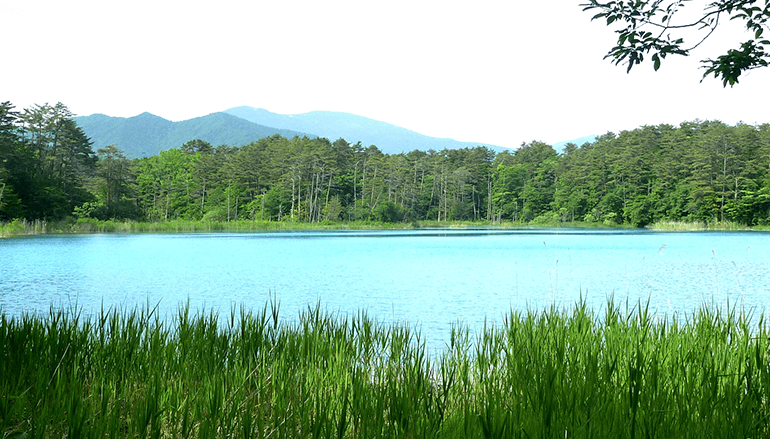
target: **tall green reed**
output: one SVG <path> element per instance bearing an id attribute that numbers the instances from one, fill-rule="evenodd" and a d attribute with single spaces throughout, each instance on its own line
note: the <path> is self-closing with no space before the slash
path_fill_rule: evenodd
<path id="1" fill-rule="evenodd" d="M 652 315 L 646 303 L 622 307 L 609 302 L 600 314 L 581 300 L 570 309 L 511 311 L 500 325 L 487 324 L 473 336 L 462 323 L 452 326 L 444 351 L 429 356 L 423 336 L 405 323 L 383 324 L 365 314 L 335 315 L 322 310 L 320 304 L 305 309 L 293 323 L 282 319 L 275 299 L 259 310 L 231 309 L 229 315 L 182 306 L 174 316 L 161 316 L 149 305 L 132 310 L 103 310 L 90 318 L 77 311 L 52 310 L 46 315 L 0 316 L 0 427 L 4 436 L 45 437 L 235 437 L 252 438 L 303 437 L 316 438 L 389 437 L 581 437 L 768 437 L 770 433 L 770 354 L 765 320 L 729 306 L 725 310 L 706 306 L 683 319 Z"/>

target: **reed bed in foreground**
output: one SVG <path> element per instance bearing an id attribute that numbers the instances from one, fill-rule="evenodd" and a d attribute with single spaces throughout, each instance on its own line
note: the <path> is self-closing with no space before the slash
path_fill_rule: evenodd
<path id="1" fill-rule="evenodd" d="M 683 322 L 652 316 L 643 305 L 622 308 L 611 303 L 599 314 L 580 302 L 570 310 L 555 309 L 509 313 L 500 327 L 483 327 L 473 338 L 466 327 L 453 327 L 444 351 L 430 356 L 420 333 L 403 324 L 382 324 L 362 313 L 351 316 L 329 314 L 318 307 L 306 309 L 293 324 L 280 318 L 276 302 L 256 311 L 234 310 L 223 321 L 217 314 L 181 307 L 172 319 L 162 318 L 149 308 L 104 311 L 89 319 L 74 311 L 52 310 L 45 316 L 0 317 L 0 436 L 19 438 L 178 438 L 422 438 L 483 437 L 540 438 L 770 438 L 770 358 L 767 327 L 761 317 L 752 325 L 750 317 L 731 308 L 723 312 L 704 307 Z"/>

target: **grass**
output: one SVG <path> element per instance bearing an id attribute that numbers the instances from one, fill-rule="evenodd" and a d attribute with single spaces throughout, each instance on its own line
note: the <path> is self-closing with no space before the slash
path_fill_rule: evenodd
<path id="1" fill-rule="evenodd" d="M 660 221 L 648 226 L 649 229 L 664 231 L 695 231 L 718 230 L 724 231 L 747 230 L 769 230 L 768 226 L 748 226 L 738 223 L 730 221 L 717 221 L 713 222 L 691 221 Z"/>
<path id="2" fill-rule="evenodd" d="M 500 223 L 461 221 L 428 221 L 389 223 L 364 221 L 342 222 L 325 221 L 316 223 L 293 221 L 259 221 L 243 220 L 235 221 L 173 220 L 158 222 L 140 222 L 125 220 L 101 220 L 86 218 L 75 220 L 64 220 L 52 224 L 44 221 L 15 220 L 6 224 L 0 223 L 0 238 L 14 236 L 71 233 L 81 234 L 92 233 L 184 233 L 207 232 L 255 232 L 288 231 L 347 230 L 394 230 L 432 228 L 446 228 L 461 229 L 481 227 L 508 228 L 523 227 L 518 223 Z"/>
<path id="3" fill-rule="evenodd" d="M 50 233 L 51 229 L 48 222 L 43 220 L 28 221 L 23 219 L 17 219 L 9 223 L 4 223 L 0 222 L 0 238 L 25 235 L 34 235 Z"/>
<path id="4" fill-rule="evenodd" d="M 207 232 L 255 232 L 288 231 L 345 230 L 393 230 L 435 228 L 461 229 L 478 228 L 513 229 L 534 226 L 541 227 L 596 228 L 631 228 L 631 226 L 615 224 L 609 225 L 596 222 L 549 222 L 538 223 L 471 221 L 420 221 L 400 223 L 389 223 L 362 221 L 346 222 L 325 221 L 317 223 L 286 221 L 259 221 L 243 220 L 235 221 L 173 220 L 158 222 L 140 222 L 125 220 L 101 220 L 86 218 L 75 220 L 71 218 L 55 222 L 16 220 L 10 223 L 0 223 L 0 238 L 15 236 L 72 233 L 80 234 L 91 233 L 184 233 Z M 728 221 L 712 223 L 677 221 L 661 221 L 647 227 L 654 230 L 673 231 L 735 230 L 767 230 L 768 226 L 758 226 L 750 227 Z"/>
<path id="5" fill-rule="evenodd" d="M 0 436 L 17 438 L 104 437 L 157 438 L 187 437 L 286 438 L 453 438 L 535 438 L 635 438 L 770 437 L 770 354 L 766 322 L 733 309 L 722 311 L 704 307 L 683 321 L 651 315 L 643 304 L 623 308 L 610 303 L 600 315 L 580 301 L 571 310 L 511 311 L 501 326 L 486 326 L 473 338 L 462 324 L 452 328 L 444 352 L 428 356 L 423 338 L 406 324 L 381 324 L 362 312 L 352 316 L 334 315 L 309 307 L 292 324 L 281 318 L 279 305 L 274 302 L 257 311 L 234 309 L 225 317 L 181 306 L 173 318 L 162 318 L 150 307 L 127 310 L 105 310 L 89 318 L 74 310 L 52 310 L 46 315 L 0 316 Z"/>
<path id="6" fill-rule="evenodd" d="M 438 228 L 445 229 L 471 229 L 478 228 L 511 229 L 522 228 L 536 225 L 518 222 L 460 221 L 421 221 L 389 223 L 365 221 L 339 222 L 326 221 L 314 223 L 287 221 L 257 221 L 245 220 L 233 221 L 173 220 L 158 222 L 139 222 L 127 220 L 101 220 L 86 218 L 76 220 L 70 219 L 56 222 L 16 220 L 10 223 L 0 223 L 0 238 L 16 236 L 71 233 L 77 234 L 100 233 L 185 233 L 208 232 L 260 232 L 283 231 L 358 230 L 393 230 Z M 568 223 L 559 222 L 551 224 L 537 224 L 538 227 L 572 227 L 605 228 L 609 227 L 598 223 L 588 223 L 574 222 Z M 626 227 L 617 224 L 613 227 Z"/>
<path id="7" fill-rule="evenodd" d="M 223 221 L 212 221 L 172 220 L 160 222 L 140 222 L 124 220 L 99 220 L 87 218 L 75 220 L 61 221 L 53 224 L 43 221 L 36 221 L 16 220 L 6 224 L 0 223 L 0 238 L 5 237 L 29 235 L 72 233 L 80 234 L 87 233 L 183 233 L 206 232 L 253 232 L 276 231 L 329 230 L 372 230 L 395 229 L 409 229 L 422 227 L 422 223 L 388 223 L 366 222 L 326 222 L 314 223 L 283 221 L 256 221 L 244 220 L 227 222 Z M 450 225 L 446 222 L 443 226 Z M 425 226 L 430 227 L 430 223 Z"/>

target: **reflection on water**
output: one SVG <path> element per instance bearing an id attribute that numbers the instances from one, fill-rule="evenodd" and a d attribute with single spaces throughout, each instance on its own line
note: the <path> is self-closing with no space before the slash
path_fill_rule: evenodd
<path id="1" fill-rule="evenodd" d="M 0 240 L 0 306 L 5 314 L 48 310 L 50 306 L 80 305 L 87 313 L 106 307 L 158 304 L 162 312 L 172 311 L 188 300 L 194 309 L 213 309 L 229 312 L 232 306 L 262 307 L 273 293 L 280 302 L 283 318 L 294 319 L 301 309 L 318 304 L 332 312 L 354 313 L 362 309 L 381 321 L 406 321 L 419 327 L 428 339 L 448 337 L 450 324 L 459 321 L 477 328 L 486 320 L 498 323 L 509 309 L 542 309 L 552 304 L 569 308 L 582 295 L 592 307 L 601 308 L 613 294 L 616 302 L 648 300 L 658 313 L 687 313 L 705 302 L 739 304 L 762 312 L 770 298 L 770 234 L 753 232 L 657 232 L 637 230 L 536 229 L 509 230 L 438 230 L 190 234 L 49 236 Z"/>

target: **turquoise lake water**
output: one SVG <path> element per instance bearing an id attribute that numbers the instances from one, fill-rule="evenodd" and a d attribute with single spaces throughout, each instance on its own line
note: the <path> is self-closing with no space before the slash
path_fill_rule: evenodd
<path id="1" fill-rule="evenodd" d="M 170 313 L 189 300 L 192 309 L 229 313 L 231 307 L 261 308 L 273 296 L 280 302 L 283 319 L 295 320 L 300 310 L 317 305 L 333 313 L 353 314 L 361 310 L 383 322 L 400 321 L 418 327 L 428 340 L 447 339 L 452 323 L 461 322 L 472 328 L 499 322 L 509 310 L 543 309 L 552 305 L 569 309 L 582 295 L 593 308 L 601 309 L 611 295 L 616 302 L 648 300 L 659 315 L 687 314 L 705 302 L 723 306 L 729 302 L 761 313 L 770 305 L 770 232 L 657 232 L 641 230 L 524 229 L 511 231 L 423 230 L 418 231 L 173 234 L 118 234 L 26 237 L 0 240 L 0 309 L 9 316 L 27 312 L 47 312 L 51 306 L 78 306 L 87 314 L 98 311 L 101 306 L 131 308 L 156 303 L 162 313 Z"/>

